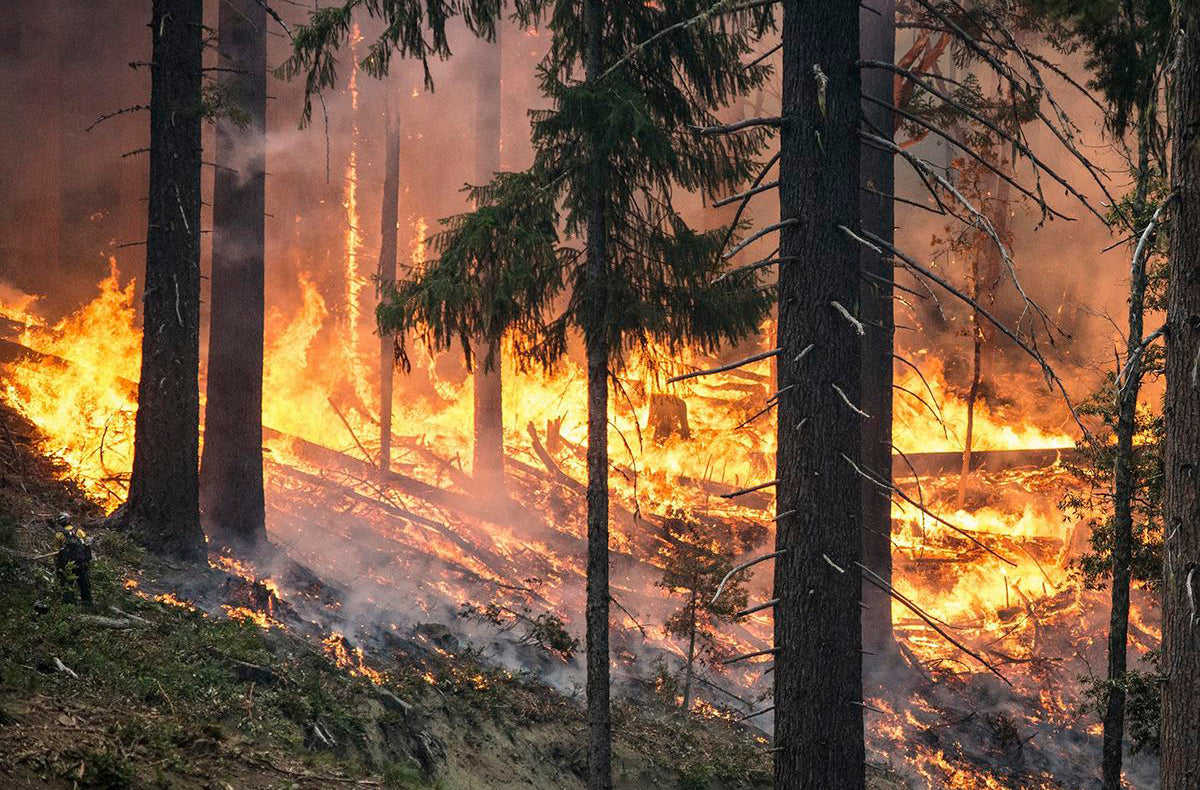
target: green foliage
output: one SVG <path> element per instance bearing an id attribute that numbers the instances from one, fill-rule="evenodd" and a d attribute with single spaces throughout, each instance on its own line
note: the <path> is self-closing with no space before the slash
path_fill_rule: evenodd
<path id="1" fill-rule="evenodd" d="M 310 12 L 307 23 L 295 29 L 292 38 L 292 54 L 275 72 L 278 77 L 289 80 L 303 75 L 305 86 L 302 125 L 311 121 L 313 97 L 336 84 L 338 62 L 336 54 L 348 41 L 357 10 L 382 23 L 378 36 L 368 47 L 368 53 L 359 65 L 368 74 L 379 78 L 387 74 L 394 56 L 419 60 L 423 64 L 426 87 L 433 89 L 433 83 L 428 64 L 430 57 L 445 58 L 451 56 L 446 29 L 450 20 L 460 16 L 472 32 L 491 40 L 495 35 L 495 25 L 501 14 L 501 0 L 344 0 L 339 4 L 317 8 Z M 518 14 L 528 15 L 541 0 L 516 0 L 513 5 Z"/>
<path id="2" fill-rule="evenodd" d="M 713 777 L 713 770 L 708 764 L 697 763 L 685 767 L 680 773 L 678 785 L 679 790 L 707 790 Z"/>
<path id="3" fill-rule="evenodd" d="M 552 191 L 541 188 L 531 173 L 501 173 L 487 186 L 467 188 L 476 210 L 441 221 L 446 229 L 432 238 L 430 247 L 440 254 L 423 269 L 385 293 L 377 312 L 380 331 L 396 336 L 398 355 L 406 370 L 409 366 L 404 337 L 409 329 L 418 332 L 428 347 L 441 351 L 460 340 L 470 366 L 474 359 L 471 340 L 483 339 L 487 346 L 483 363 L 486 370 L 496 363 L 491 352 L 506 334 L 518 344 L 537 339 L 543 317 L 563 289 L 563 272 L 578 254 L 558 244 L 558 212 Z"/>
<path id="4" fill-rule="evenodd" d="M 418 768 L 409 764 L 391 763 L 383 767 L 382 774 L 383 786 L 395 790 L 412 790 L 428 786 Z"/>
<path id="5" fill-rule="evenodd" d="M 662 521 L 662 536 L 666 545 L 659 558 L 664 575 L 655 585 L 684 598 L 684 604 L 669 616 L 663 627 L 668 636 L 690 643 L 694 635 L 696 642 L 696 659 L 714 668 L 720 668 L 720 661 L 728 655 L 718 638 L 718 626 L 733 622 L 735 614 L 747 606 L 749 570 L 740 571 L 729 578 L 716 602 L 712 600 L 722 581 L 735 565 L 733 559 L 761 540 L 761 536 L 732 532 L 728 525 L 695 518 L 679 511 Z"/>
<path id="6" fill-rule="evenodd" d="M 1161 655 L 1159 651 L 1151 651 L 1143 657 L 1148 666 L 1146 671 L 1130 671 L 1117 681 L 1098 677 L 1079 678 L 1084 685 L 1085 710 L 1102 720 L 1106 711 L 1109 696 L 1114 688 L 1122 688 L 1126 695 L 1126 726 L 1130 744 L 1130 751 L 1134 754 L 1144 751 L 1157 755 L 1159 747 L 1159 727 L 1161 708 L 1161 686 L 1165 679 L 1159 665 Z"/>
<path id="7" fill-rule="evenodd" d="M 127 758 L 111 751 L 89 751 L 78 755 L 78 764 L 82 764 L 82 775 L 77 774 L 71 777 L 79 790 L 132 790 L 136 785 L 136 773 Z"/>
<path id="8" fill-rule="evenodd" d="M 492 602 L 481 608 L 465 603 L 459 612 L 459 617 L 474 619 L 497 626 L 503 633 L 520 625 L 524 627 L 524 633 L 520 639 L 523 644 L 535 645 L 559 656 L 568 662 L 579 648 L 580 640 L 568 631 L 564 620 L 556 614 L 545 612 L 533 616 L 530 607 L 522 606 L 518 609 Z"/>
<path id="9" fill-rule="evenodd" d="M 567 331 L 573 327 L 592 337 L 603 332 L 618 364 L 623 352 L 662 342 L 672 351 L 689 344 L 708 350 L 757 330 L 772 300 L 753 275 L 742 275 L 714 283 L 725 265 L 721 255 L 729 229 L 700 232 L 690 229 L 671 204 L 675 188 L 712 195 L 734 190 L 755 173 L 755 159 L 766 143 L 768 133 L 761 127 L 730 135 L 697 133 L 697 128 L 718 125 L 716 110 L 760 87 L 770 72 L 761 65 L 743 69 L 741 63 L 765 17 L 744 13 L 723 16 L 662 37 L 593 82 L 578 82 L 576 70 L 584 55 L 585 39 L 581 3 L 555 2 L 547 25 L 554 35 L 552 49 L 540 69 L 542 90 L 554 108 L 533 113 L 534 171 L 560 196 L 567 235 L 586 236 L 588 209 L 596 200 L 603 204 L 605 224 L 603 274 L 593 279 L 582 265 L 567 273 L 570 295 L 563 315 L 547 323 L 542 355 L 551 359 L 565 351 Z M 614 63 L 664 29 L 707 12 L 712 3 L 691 1 L 667 3 L 607 2 L 601 47 L 603 63 Z"/>
<path id="10" fill-rule="evenodd" d="M 201 117 L 206 120 L 211 121 L 227 119 L 240 129 L 245 129 L 251 121 L 250 115 L 244 108 L 243 103 L 229 82 L 206 82 L 201 88 Z"/>
<path id="11" fill-rule="evenodd" d="M 1141 117 L 1157 127 L 1158 91 L 1165 72 L 1173 33 L 1171 23 L 1171 0 L 1023 0 L 1031 16 L 1031 26 L 1041 30 L 1061 49 L 1069 53 L 1081 50 L 1086 54 L 1085 66 L 1093 76 L 1089 85 L 1103 94 L 1111 109 L 1107 121 L 1110 130 L 1119 138 Z"/>
<path id="12" fill-rule="evenodd" d="M 1091 588 L 1100 588 L 1111 575 L 1114 536 L 1112 502 L 1113 474 L 1116 452 L 1115 430 L 1117 419 L 1114 377 L 1111 373 L 1102 387 L 1077 409 L 1081 415 L 1098 418 L 1099 423 L 1090 440 L 1080 445 L 1077 459 L 1065 463 L 1066 468 L 1085 485 L 1070 491 L 1060 500 L 1060 506 L 1067 517 L 1086 519 L 1092 531 L 1090 551 L 1080 556 L 1075 563 L 1084 583 Z M 1164 478 L 1162 448 L 1164 425 L 1162 415 L 1140 405 L 1136 414 L 1132 469 L 1134 478 L 1132 579 L 1153 589 L 1161 579 L 1162 522 L 1161 511 Z M 1148 370 L 1155 373 L 1161 365 L 1161 350 L 1155 349 L 1148 360 Z"/>
<path id="13" fill-rule="evenodd" d="M 695 232 L 671 206 L 676 188 L 710 195 L 734 190 L 752 175 L 769 133 L 758 127 L 733 135 L 699 134 L 697 128 L 718 124 L 717 111 L 762 86 L 770 71 L 760 63 L 746 68 L 741 62 L 772 17 L 768 8 L 713 15 L 711 0 L 675 0 L 663 4 L 626 0 L 605 2 L 602 53 L 605 64 L 637 52 L 594 83 L 577 80 L 585 43 L 582 4 L 565 0 L 516 0 L 513 15 L 525 24 L 542 23 L 553 35 L 550 51 L 540 67 L 542 90 L 553 108 L 532 113 L 535 163 L 527 173 L 501 174 L 491 185 L 470 190 L 478 208 L 447 221 L 438 243 L 440 258 L 390 294 L 378 314 L 383 331 L 420 327 L 425 342 L 439 350 L 458 340 L 469 354 L 474 337 L 494 343 L 509 332 L 521 361 L 551 365 L 565 355 L 569 333 L 605 334 L 613 365 L 620 366 L 627 351 L 664 343 L 669 353 L 689 344 L 708 351 L 757 331 L 773 299 L 750 272 L 715 283 L 724 268 L 723 251 L 732 229 Z M 473 31 L 490 37 L 501 5 L 497 0 L 446 2 L 347 0 L 340 5 L 316 11 L 294 37 L 293 55 L 281 70 L 287 78 L 304 74 L 308 96 L 335 83 L 337 50 L 345 44 L 357 8 L 386 25 L 363 64 L 369 74 L 386 74 L 391 55 L 425 59 L 431 54 L 448 55 L 443 29 L 447 17 L 462 14 Z M 605 222 L 603 276 L 590 277 L 578 251 L 560 243 L 555 231 L 560 222 L 570 238 L 585 236 L 585 208 L 597 199 L 603 203 Z M 646 46 L 640 46 L 671 25 L 696 20 Z M 565 306 L 557 316 L 546 315 L 565 288 Z M 423 17 L 432 33 L 432 44 L 423 35 Z"/>
<path id="14" fill-rule="evenodd" d="M 317 720 L 344 743 L 361 738 L 364 727 L 353 711 L 356 688 L 367 681 L 347 677 L 323 655 L 304 652 L 281 663 L 259 628 L 241 622 L 211 619 L 199 613 L 135 598 L 121 585 L 129 569 L 99 555 L 91 565 L 96 602 L 104 606 L 111 604 L 151 622 L 137 625 L 120 638 L 80 617 L 80 608 L 64 603 L 54 575 L 47 567 L 0 553 L 0 682 L 35 693 L 49 687 L 60 693 L 63 680 L 50 674 L 54 657 L 77 673 L 80 679 L 71 681 L 139 707 L 152 706 L 188 722 L 184 730 L 151 734 L 128 732 L 129 738 L 165 751 L 207 735 L 204 730 L 217 725 L 213 712 L 246 710 L 249 683 L 236 672 L 234 660 L 273 668 L 280 681 L 268 686 L 259 685 L 253 693 L 254 716 L 238 716 L 236 726 L 249 734 L 268 735 L 299 743 L 304 729 Z M 97 546 L 120 545 L 120 540 L 107 532 Z"/>

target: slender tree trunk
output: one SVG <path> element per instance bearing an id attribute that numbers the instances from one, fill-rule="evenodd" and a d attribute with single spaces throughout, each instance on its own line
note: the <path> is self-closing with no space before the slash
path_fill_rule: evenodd
<path id="1" fill-rule="evenodd" d="M 378 278 L 380 298 L 395 286 L 397 276 L 400 144 L 400 133 L 397 112 L 393 103 L 390 86 L 386 90 L 386 147 L 384 185 L 381 214 L 381 242 Z M 390 472 L 394 357 L 394 337 L 380 332 L 380 448 L 379 461 L 381 473 Z"/>
<path id="2" fill-rule="evenodd" d="M 1140 348 L 1144 325 L 1145 297 L 1147 279 L 1145 257 L 1134 256 L 1131 266 L 1126 359 L 1129 371 L 1123 385 L 1119 380 L 1116 394 L 1117 420 L 1115 431 L 1117 445 L 1114 466 L 1114 496 L 1111 605 L 1108 644 L 1108 668 L 1109 692 L 1103 722 L 1102 790 L 1121 790 L 1126 700 L 1124 680 L 1127 669 L 1127 643 L 1133 543 L 1133 520 L 1132 507 L 1136 484 L 1134 468 L 1134 435 L 1136 431 L 1136 411 L 1142 375 Z M 1139 162 L 1135 201 L 1135 216 L 1144 215 L 1149 177 L 1149 153 L 1144 119 L 1139 115 Z"/>
<path id="3" fill-rule="evenodd" d="M 152 54 L 150 176 L 146 274 L 144 284 L 143 342 L 133 465 L 125 517 L 130 528 L 146 546 L 157 552 L 185 560 L 202 560 L 206 553 L 199 521 L 198 472 L 199 416 L 200 210 L 201 136 L 202 0 L 154 0 L 152 11 Z"/>
<path id="4" fill-rule="evenodd" d="M 690 620 L 689 641 L 686 666 L 682 708 L 685 712 L 690 710 L 691 694 L 694 670 L 697 624 L 697 594 L 694 588 L 691 592 L 691 598 L 689 610 Z"/>
<path id="5" fill-rule="evenodd" d="M 612 790 L 609 631 L 609 607 L 608 396 L 609 355 L 608 328 L 597 316 L 603 315 L 608 272 L 605 193 L 598 183 L 587 197 L 586 238 L 586 288 L 591 307 L 590 325 L 585 330 L 588 388 L 587 580 L 586 627 L 587 671 L 586 689 L 589 738 L 589 761 L 588 790 Z M 607 15 L 602 0 L 584 0 L 583 10 L 586 40 L 584 62 L 586 81 L 591 82 L 599 78 L 604 68 L 602 40 Z"/>
<path id="6" fill-rule="evenodd" d="M 224 79 L 236 117 L 221 117 L 216 123 L 216 170 L 214 182 L 210 333 L 209 337 L 204 446 L 201 461 L 201 501 L 205 527 L 214 539 L 250 549 L 266 543 L 262 453 L 262 426 L 264 310 L 266 102 L 266 10 L 257 0 L 223 0 L 219 5 L 218 67 L 231 70 Z"/>
<path id="7" fill-rule="evenodd" d="M 1160 756 L 1162 790 L 1193 790 L 1200 785 L 1200 392 L 1197 361 L 1200 356 L 1200 0 L 1180 0 L 1173 4 L 1176 42 L 1173 95 L 1171 104 L 1173 209 L 1170 248 L 1170 278 L 1168 294 L 1165 418 L 1164 578 L 1162 588 L 1163 620 L 1162 669 L 1166 677 L 1163 687 Z"/>
<path id="8" fill-rule="evenodd" d="M 978 308 L 973 308 L 970 319 L 970 325 L 972 348 L 971 383 L 967 398 L 967 420 L 957 492 L 956 507 L 960 510 L 964 507 L 966 491 L 970 470 L 973 442 L 975 408 L 982 378 L 981 354 L 984 339 L 981 326 L 981 317 Z M 971 268 L 969 276 L 969 292 L 972 299 L 977 303 L 982 299 L 980 285 L 980 258 L 983 254 L 984 246 L 978 246 L 971 253 Z M 989 238 L 981 238 L 980 244 L 995 245 Z"/>
<path id="9" fill-rule="evenodd" d="M 504 491 L 504 449 L 501 351 L 499 340 L 480 339 L 478 348 L 482 354 L 474 373 L 474 449 L 472 473 L 481 489 L 489 494 L 502 495 Z M 481 60 L 477 73 L 477 98 L 476 177 L 479 183 L 487 183 L 500 168 L 502 85 L 502 50 L 498 25 L 496 43 L 481 42 Z M 495 362 L 490 366 L 484 362 L 489 358 Z"/>
<path id="10" fill-rule="evenodd" d="M 782 266 L 779 274 L 778 389 L 777 510 L 789 514 L 777 523 L 777 549 L 785 553 L 775 560 L 775 702 L 774 787 L 790 790 L 862 790 L 865 785 L 865 755 L 862 707 L 861 615 L 862 499 L 859 476 L 850 463 L 861 463 L 862 430 L 860 373 L 861 342 L 855 326 L 836 306 L 859 315 L 861 250 L 841 228 L 858 230 L 860 84 L 855 63 L 859 57 L 859 12 L 857 4 L 788 0 L 783 3 L 783 82 L 781 152 L 781 220 L 795 222 L 781 231 L 781 257 L 802 259 Z"/>
<path id="11" fill-rule="evenodd" d="M 891 480 L 893 354 L 894 350 L 893 267 L 891 259 L 864 248 L 861 253 L 863 271 L 876 276 L 863 278 L 861 285 L 861 316 L 867 330 L 862 342 L 862 408 L 873 417 L 862 422 L 862 462 L 883 480 Z M 886 195 L 894 194 L 894 159 L 891 153 L 861 144 L 860 205 L 862 227 L 889 242 L 894 237 L 894 201 Z M 887 582 L 892 578 L 891 497 L 875 484 L 862 479 L 863 563 Z M 860 12 L 862 59 L 892 63 L 895 59 L 895 0 L 864 0 Z M 869 608 L 863 612 L 864 649 L 884 658 L 895 654 L 890 596 L 869 584 L 863 591 L 863 601 Z M 894 76 L 877 68 L 862 73 L 862 92 L 890 104 L 894 98 Z M 894 133 L 893 112 L 870 102 L 863 102 L 863 117 L 890 139 Z"/>

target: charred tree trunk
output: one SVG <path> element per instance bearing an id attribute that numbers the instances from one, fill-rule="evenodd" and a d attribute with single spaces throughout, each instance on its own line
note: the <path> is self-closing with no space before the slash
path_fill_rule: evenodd
<path id="1" fill-rule="evenodd" d="M 856 327 L 836 307 L 858 316 L 861 250 L 842 228 L 858 232 L 860 84 L 855 63 L 859 57 L 859 11 L 856 4 L 785 0 L 783 7 L 783 86 L 780 178 L 782 222 L 780 257 L 802 262 L 781 267 L 779 276 L 778 387 L 777 509 L 790 514 L 778 522 L 775 568 L 775 730 L 774 786 L 791 790 L 863 790 L 866 781 L 862 707 L 861 615 L 862 495 L 854 464 L 860 464 L 863 431 L 860 410 L 861 341 Z"/>
<path id="2" fill-rule="evenodd" d="M 266 72 L 266 10 L 258 0 L 226 0 L 219 4 L 218 67 L 231 70 L 224 82 L 235 114 L 219 118 L 216 127 L 216 170 L 214 182 L 210 333 L 209 337 L 204 446 L 201 461 L 201 501 L 205 528 L 215 540 L 252 549 L 266 542 L 262 452 L 262 423 L 264 319 Z"/>
<path id="3" fill-rule="evenodd" d="M 1182 0 L 1174 5 L 1174 29 L 1178 31 L 1171 114 L 1172 142 L 1171 179 L 1175 198 L 1170 247 L 1170 278 L 1168 297 L 1165 418 L 1166 422 L 1165 453 L 1163 621 L 1162 669 L 1166 676 L 1163 688 L 1160 754 L 1162 790 L 1192 790 L 1200 784 L 1200 387 L 1197 383 L 1197 359 L 1200 355 L 1200 0 Z"/>
<path id="4" fill-rule="evenodd" d="M 391 90 L 386 91 L 386 147 L 384 185 L 381 214 L 381 241 L 378 277 L 381 298 L 395 286 L 397 274 L 398 242 L 400 135 L 397 113 L 392 101 Z M 381 473 L 390 472 L 394 359 L 394 338 L 390 335 L 380 333 L 380 445 L 379 462 Z"/>
<path id="5" fill-rule="evenodd" d="M 970 315 L 970 328 L 972 348 L 971 367 L 971 381 L 966 401 L 967 419 L 957 492 L 956 507 L 961 511 L 965 503 L 966 489 L 971 469 L 973 442 L 975 408 L 982 379 L 982 355 L 983 337 L 981 323 L 982 317 L 977 306 Z M 978 246 L 970 252 L 971 260 L 968 288 L 971 299 L 978 304 L 982 297 L 980 286 L 980 258 L 983 254 L 983 246 Z M 979 244 L 993 244 L 992 240 L 980 238 Z"/>
<path id="6" fill-rule="evenodd" d="M 891 259 L 864 248 L 861 264 L 865 272 L 875 277 L 864 277 L 861 286 L 861 317 L 867 329 L 862 342 L 862 375 L 863 409 L 873 417 L 862 422 L 862 462 L 883 480 L 891 480 L 893 353 L 894 349 L 893 270 Z M 862 227 L 889 242 L 894 237 L 894 202 L 889 196 L 894 193 L 894 160 L 891 153 L 861 144 L 860 207 Z M 892 577 L 891 502 L 888 493 L 869 481 L 862 480 L 863 563 L 888 583 Z M 865 0 L 859 14 L 862 33 L 860 48 L 863 59 L 892 63 L 895 59 L 895 0 Z M 864 590 L 863 636 L 865 649 L 885 658 L 895 655 L 890 596 L 871 586 Z M 894 76 L 885 70 L 875 69 L 862 72 L 862 92 L 890 105 L 894 98 Z M 872 102 L 863 102 L 863 116 L 889 140 L 894 134 L 893 112 Z"/>
<path id="7" fill-rule="evenodd" d="M 502 495 L 504 491 L 504 448 L 501 353 L 499 338 L 481 339 L 479 344 L 482 355 L 474 371 L 474 444 L 472 473 L 478 486 L 489 495 Z M 502 53 L 499 26 L 495 43 L 482 42 L 481 62 L 477 71 L 477 101 L 476 176 L 480 184 L 489 181 L 500 168 L 502 77 Z"/>
<path id="8" fill-rule="evenodd" d="M 595 184 L 586 199 L 586 296 L 592 303 L 589 325 L 585 329 L 588 399 L 587 504 L 586 685 L 589 757 L 587 790 L 612 790 L 612 751 L 609 648 L 609 571 L 608 394 L 609 354 L 608 329 L 598 317 L 603 315 L 608 273 L 606 199 L 600 184 Z M 603 0 L 584 0 L 583 11 L 586 41 L 584 59 L 585 77 L 588 82 L 596 81 L 604 72 L 602 40 L 606 18 Z"/>
<path id="9" fill-rule="evenodd" d="M 1133 500 L 1136 488 L 1133 441 L 1136 430 L 1136 412 L 1142 378 L 1141 341 L 1143 335 L 1147 273 L 1145 256 L 1137 254 L 1137 243 L 1140 233 L 1134 232 L 1135 250 L 1131 265 L 1126 361 L 1128 372 L 1124 381 L 1117 380 L 1116 402 L 1117 414 L 1113 488 L 1114 494 L 1111 605 L 1108 641 L 1108 669 L 1109 691 L 1103 721 L 1102 790 L 1121 790 L 1126 702 L 1125 677 L 1127 670 L 1127 647 L 1133 543 Z M 1134 212 L 1136 217 L 1144 216 L 1150 175 L 1149 150 L 1146 120 L 1139 116 L 1139 160 Z"/>
<path id="10" fill-rule="evenodd" d="M 201 148 L 202 0 L 154 0 L 152 11 L 152 55 L 150 173 L 146 273 L 144 282 L 143 341 L 133 464 L 125 520 L 141 542 L 155 552 L 187 560 L 202 560 L 206 553 L 199 521 L 198 471 L 199 417 L 200 218 Z"/>
<path id="11" fill-rule="evenodd" d="M 986 320 L 978 307 L 973 307 L 970 322 L 972 347 L 971 368 L 971 382 L 967 397 L 967 419 L 956 501 L 957 508 L 961 510 L 965 504 L 966 491 L 972 467 L 975 411 L 979 398 L 985 371 L 989 365 L 992 340 Z M 1002 253 L 990 235 L 981 232 L 976 235 L 975 247 L 971 252 L 971 268 L 969 274 L 969 294 L 976 304 L 994 303 L 1004 264 Z M 1009 206 L 1011 197 L 1009 184 L 994 173 L 984 175 L 980 204 L 1000 239 L 1009 245 Z M 1006 163 L 998 162 L 997 167 L 1007 167 Z"/>

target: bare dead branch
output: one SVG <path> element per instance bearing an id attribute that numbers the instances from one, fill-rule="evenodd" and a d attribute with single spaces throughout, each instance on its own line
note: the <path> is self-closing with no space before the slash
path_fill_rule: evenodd
<path id="1" fill-rule="evenodd" d="M 763 126 L 778 128 L 783 125 L 784 119 L 779 116 L 767 116 L 763 117 L 754 117 L 730 124 L 726 124 L 703 127 L 692 127 L 700 135 L 724 134 L 736 132 L 755 127 Z"/>
<path id="2" fill-rule="evenodd" d="M 736 574 L 758 564 L 780 556 L 787 550 L 777 550 L 775 551 L 741 563 L 730 570 L 722 579 L 711 601 L 711 605 L 716 603 L 729 580 Z"/>
<path id="3" fill-rule="evenodd" d="M 777 348 L 770 351 L 760 353 L 729 364 L 710 369 L 697 371 L 670 378 L 666 383 L 669 384 L 697 377 L 715 374 L 730 371 L 758 361 L 772 357 L 779 353 L 781 349 Z"/>
<path id="4" fill-rule="evenodd" d="M 759 239 L 773 232 L 778 231 L 786 227 L 799 224 L 799 218 L 790 218 L 773 224 L 764 228 L 741 242 L 728 252 L 723 254 L 723 259 L 728 259 L 733 257 L 738 253 Z"/>
<path id="5" fill-rule="evenodd" d="M 720 494 L 721 498 L 731 499 L 771 487 L 777 485 L 779 480 L 774 478 L 773 480 L 724 494 Z"/>

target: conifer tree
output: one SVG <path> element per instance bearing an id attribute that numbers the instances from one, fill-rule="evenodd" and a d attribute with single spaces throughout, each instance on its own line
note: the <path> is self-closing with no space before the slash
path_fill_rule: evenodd
<path id="1" fill-rule="evenodd" d="M 1111 516 L 1099 531 L 1111 581 L 1111 604 L 1103 719 L 1102 790 L 1120 790 L 1126 722 L 1128 628 L 1131 581 L 1135 578 L 1136 560 L 1147 548 L 1137 502 L 1154 484 L 1140 472 L 1151 446 L 1135 447 L 1134 438 L 1144 420 L 1139 420 L 1138 399 L 1150 355 L 1142 338 L 1151 285 L 1148 268 L 1159 212 L 1154 193 L 1165 165 L 1161 132 L 1161 85 L 1171 36 L 1169 0 L 1141 0 L 1118 4 L 1088 2 L 1084 0 L 1027 0 L 1034 21 L 1047 19 L 1055 25 L 1053 38 L 1066 48 L 1083 47 L 1093 76 L 1091 86 L 1100 92 L 1109 107 L 1108 130 L 1129 151 L 1134 179 L 1133 192 L 1113 210 L 1110 223 L 1122 234 L 1130 237 L 1128 321 L 1124 364 L 1104 387 L 1114 406 L 1095 410 L 1110 420 L 1114 448 L 1094 441 L 1089 453 L 1110 463 L 1104 484 L 1111 487 Z M 1124 142 L 1132 130 L 1133 146 Z"/>
<path id="2" fill-rule="evenodd" d="M 200 237 L 203 9 L 201 0 L 155 0 L 152 7 L 152 68 L 150 116 L 150 173 L 146 273 L 144 284 L 143 337 L 132 471 L 124 519 L 133 533 L 151 550 L 181 559 L 202 560 L 206 552 L 199 521 L 198 467 L 199 457 L 199 393 Z"/>
<path id="3" fill-rule="evenodd" d="M 1200 1 L 1178 0 L 1172 3 L 1172 27 L 1175 46 L 1170 106 L 1171 158 L 1170 181 L 1175 200 L 1170 240 L 1166 343 L 1165 453 L 1163 617 L 1163 643 L 1161 664 L 1164 675 L 1160 753 L 1162 790 L 1190 790 L 1200 778 L 1200 477 L 1197 473 L 1197 460 L 1200 456 L 1200 395 L 1197 386 L 1196 358 L 1200 357 L 1200 203 L 1200 145 L 1196 142 L 1200 124 Z"/>
<path id="4" fill-rule="evenodd" d="M 683 605 L 672 613 L 664 624 L 665 634 L 685 643 L 684 677 L 681 705 L 682 711 L 690 710 L 697 662 L 718 669 L 728 656 L 717 638 L 718 626 L 733 622 L 748 602 L 746 586 L 750 570 L 733 573 L 733 559 L 762 539 L 760 534 L 740 535 L 725 524 L 699 519 L 683 512 L 664 519 L 662 534 L 666 545 L 659 558 L 664 568 L 663 576 L 655 585 L 684 598 Z"/>
<path id="5" fill-rule="evenodd" d="M 266 542 L 262 447 L 262 399 L 264 318 L 266 114 L 266 64 L 267 16 L 264 4 L 253 0 L 224 0 L 219 4 L 218 61 L 223 77 L 219 84 L 225 107 L 216 124 L 216 170 L 214 178 L 211 307 L 206 388 L 205 432 L 201 468 L 200 490 L 204 525 L 211 538 L 245 548 L 261 547 Z"/>
<path id="6" fill-rule="evenodd" d="M 750 177 L 768 131 L 754 126 L 735 136 L 705 133 L 719 125 L 715 112 L 758 87 L 769 73 L 764 65 L 743 66 L 740 61 L 769 18 L 763 6 L 715 13 L 711 2 L 688 1 L 661 5 L 628 0 L 571 2 L 517 2 L 517 15 L 528 22 L 541 17 L 554 38 L 541 71 L 541 89 L 553 107 L 533 114 L 534 165 L 528 174 L 503 176 L 494 185 L 493 211 L 506 193 L 561 207 L 564 234 L 583 241 L 582 255 L 549 248 L 534 257 L 539 261 L 564 260 L 565 309 L 556 316 L 538 315 L 523 357 L 548 365 L 562 358 L 573 330 L 583 335 L 588 380 L 587 593 L 587 686 L 589 733 L 589 790 L 611 788 L 611 719 L 609 698 L 608 473 L 608 381 L 633 349 L 675 351 L 689 344 L 707 350 L 757 331 L 772 301 L 748 273 L 714 283 L 724 266 L 725 228 L 702 233 L 689 228 L 671 203 L 676 189 L 716 194 L 733 190 Z M 330 47 L 349 23 L 354 3 L 314 14 L 311 28 L 299 35 L 291 70 L 307 72 L 310 87 L 329 83 L 333 66 Z M 470 288 L 437 292 L 424 287 L 421 293 L 446 300 L 436 304 L 432 336 L 444 340 L 451 325 L 466 344 L 491 320 L 495 300 L 457 312 Z M 535 239 L 552 246 L 555 237 L 544 229 L 545 212 L 531 212 L 535 233 L 520 225 L 511 229 L 521 244 Z M 383 65 L 398 40 L 388 31 L 368 60 Z M 509 303 L 534 305 L 540 297 L 528 292 Z M 478 229 L 478 217 L 461 222 L 460 229 Z M 506 270 L 524 265 L 508 257 L 501 261 Z M 407 310 L 397 301 L 397 320 Z M 386 322 L 392 308 L 379 311 Z"/>
<path id="7" fill-rule="evenodd" d="M 792 790 L 860 790 L 866 785 L 862 701 L 861 619 L 862 497 L 855 465 L 861 463 L 862 420 L 860 376 L 861 323 L 859 319 L 860 248 L 850 235 L 858 230 L 860 82 L 856 63 L 859 58 L 859 10 L 857 5 L 785 0 L 783 7 L 783 87 L 780 179 L 780 244 L 778 362 L 777 529 L 774 596 L 775 786 Z"/>

